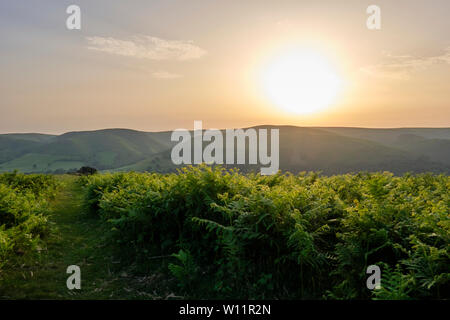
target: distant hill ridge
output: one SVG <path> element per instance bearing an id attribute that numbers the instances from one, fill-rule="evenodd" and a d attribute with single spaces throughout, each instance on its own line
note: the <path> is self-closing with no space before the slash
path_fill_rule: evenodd
<path id="1" fill-rule="evenodd" d="M 334 174 L 361 171 L 389 171 L 399 174 L 407 172 L 431 172 L 448 174 L 450 170 L 450 128 L 414 128 L 382 129 L 335 127 L 306 127 L 265 125 L 252 128 L 280 128 L 280 169 L 296 173 L 302 171 L 321 171 L 325 174 Z M 36 172 L 60 173 L 86 166 L 94 167 L 100 170 L 121 171 L 145 171 L 168 172 L 175 170 L 176 166 L 172 164 L 170 157 L 171 148 L 175 144 L 170 139 L 171 131 L 159 132 L 146 132 L 127 129 L 102 129 L 104 130 L 70 132 L 59 135 L 52 135 L 28 133 L 24 134 L 0 134 L 0 172 L 16 170 L 28 173 Z M 252 170 L 253 166 L 239 166 L 243 170 Z"/>

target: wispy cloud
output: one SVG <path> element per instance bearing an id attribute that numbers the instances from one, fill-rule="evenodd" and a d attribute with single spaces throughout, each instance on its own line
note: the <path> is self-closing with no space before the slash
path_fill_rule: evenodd
<path id="1" fill-rule="evenodd" d="M 370 76 L 381 78 L 387 78 L 404 80 L 410 78 L 413 73 L 422 70 L 424 70 L 435 64 L 450 64 L 450 47 L 447 47 L 442 55 L 423 57 L 415 57 L 408 55 L 403 55 L 397 56 L 384 52 L 384 61 L 378 64 L 361 68 L 360 71 Z"/>
<path id="2" fill-rule="evenodd" d="M 166 71 L 156 71 L 158 72 L 153 72 L 152 75 L 154 78 L 161 79 L 177 79 L 183 77 L 182 75 L 178 74 L 170 73 Z"/>
<path id="3" fill-rule="evenodd" d="M 200 58 L 207 53 L 205 50 L 195 45 L 192 41 L 172 40 L 167 40 L 150 36 L 134 36 L 127 40 L 119 39 L 111 37 L 101 37 L 96 36 L 92 37 L 87 37 L 88 45 L 88 49 L 107 53 L 115 55 L 140 58 L 154 60 L 177 60 L 182 61 L 196 59 Z"/>

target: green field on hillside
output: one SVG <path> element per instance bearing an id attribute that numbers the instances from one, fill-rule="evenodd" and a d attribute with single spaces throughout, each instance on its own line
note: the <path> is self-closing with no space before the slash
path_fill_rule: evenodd
<path id="1" fill-rule="evenodd" d="M 0 164 L 0 172 L 8 172 L 12 171 L 17 170 L 21 172 L 33 173 L 44 172 L 53 172 L 56 170 L 61 170 L 66 171 L 81 168 L 85 162 L 72 160 L 65 157 L 57 156 L 53 155 L 37 154 L 27 154 L 18 158 L 5 163 Z"/>

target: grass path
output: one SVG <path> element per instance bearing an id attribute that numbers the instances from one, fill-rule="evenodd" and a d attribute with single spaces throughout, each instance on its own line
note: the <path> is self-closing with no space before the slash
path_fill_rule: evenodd
<path id="1" fill-rule="evenodd" d="M 43 249 L 37 258 L 29 259 L 20 265 L 5 271 L 6 277 L 0 285 L 0 299 L 152 299 L 163 298 L 168 295 L 159 295 L 155 292 L 160 282 L 160 275 L 156 273 L 149 276 L 134 276 L 120 265 L 120 261 L 114 261 L 112 248 L 106 245 L 104 239 L 106 232 L 105 226 L 97 219 L 83 216 L 81 192 L 76 185 L 74 177 L 61 177 L 63 185 L 58 195 L 52 204 L 53 212 L 49 219 L 54 230 L 47 242 L 47 248 Z M 66 284 L 67 279 L 70 275 L 65 272 L 69 265 L 78 265 L 81 270 L 81 290 L 68 290 Z"/>

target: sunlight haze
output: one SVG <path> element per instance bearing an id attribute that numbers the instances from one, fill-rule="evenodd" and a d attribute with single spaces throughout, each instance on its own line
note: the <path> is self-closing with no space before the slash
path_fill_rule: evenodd
<path id="1" fill-rule="evenodd" d="M 446 0 L 433 0 L 433 7 L 425 0 L 373 1 L 283 1 L 263 2 L 254 0 L 240 1 L 173 0 L 169 1 L 76 1 L 81 8 L 82 30 L 68 30 L 65 25 L 67 8 L 73 1 L 17 1 L 0 3 L 0 37 L 2 41 L 0 84 L 1 104 L 0 133 L 31 132 L 52 133 L 109 128 L 128 128 L 146 131 L 172 130 L 176 128 L 192 128 L 193 120 L 202 120 L 205 126 L 211 128 L 244 127 L 263 124 L 309 126 L 406 127 L 450 127 L 450 32 L 450 3 Z M 381 7 L 382 30 L 368 30 L 366 26 L 366 8 L 373 2 Z"/>

